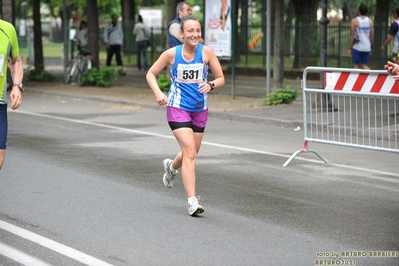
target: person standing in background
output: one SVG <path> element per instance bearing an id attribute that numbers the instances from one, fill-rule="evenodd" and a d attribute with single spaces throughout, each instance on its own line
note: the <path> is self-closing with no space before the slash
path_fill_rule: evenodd
<path id="1" fill-rule="evenodd" d="M 394 39 L 392 52 L 393 62 L 398 63 L 399 63 L 398 53 L 399 47 L 399 8 L 396 8 L 394 15 L 395 20 L 390 26 L 388 33 L 388 35 L 384 43 L 379 50 L 383 51 L 385 50 L 387 46 L 391 41 L 392 39 L 393 41 Z"/>
<path id="2" fill-rule="evenodd" d="M 116 59 L 119 76 L 123 76 L 126 74 L 123 70 L 123 64 L 121 56 L 121 52 L 123 45 L 123 39 L 124 37 L 122 27 L 118 23 L 118 16 L 113 13 L 111 22 L 107 24 L 104 30 L 104 41 L 106 45 L 107 52 L 107 56 L 106 65 L 111 66 L 112 57 L 115 53 Z"/>
<path id="3" fill-rule="evenodd" d="M 143 56 L 143 63 L 145 72 L 148 68 L 148 64 L 147 55 L 146 51 L 149 43 L 149 39 L 150 33 L 148 27 L 144 24 L 143 19 L 141 15 L 138 15 L 138 23 L 136 23 L 133 29 L 133 33 L 136 37 L 137 62 L 137 66 L 138 70 L 142 70 L 141 59 L 141 53 Z"/>
<path id="4" fill-rule="evenodd" d="M 365 15 L 368 13 L 368 9 L 366 5 L 362 4 L 359 7 L 359 12 L 357 17 L 351 20 L 350 50 L 350 54 L 352 57 L 354 68 L 359 68 L 360 64 L 363 69 L 369 69 L 368 64 L 372 50 L 372 48 L 374 37 L 374 29 L 372 20 Z"/>
<path id="5" fill-rule="evenodd" d="M 82 20 L 80 23 L 79 29 L 76 33 L 74 39 L 75 40 L 78 47 L 79 52 L 88 52 L 88 30 L 86 21 Z"/>
<path id="6" fill-rule="evenodd" d="M 7 67 L 9 67 L 13 83 L 13 85 L 10 93 L 11 109 L 18 109 L 22 103 L 22 91 L 24 91 L 24 87 L 22 83 L 23 77 L 23 67 L 22 60 L 19 53 L 19 47 L 17 35 L 14 26 L 10 23 L 0 19 L 0 66 L 1 64 L 0 73 L 0 169 L 2 168 L 5 158 L 7 143 L 8 124 L 7 111 Z"/>
<path id="7" fill-rule="evenodd" d="M 176 17 L 168 24 L 167 31 L 167 36 L 168 44 L 169 48 L 170 48 L 174 47 L 183 43 L 184 41 L 180 35 L 180 24 L 182 19 L 188 16 L 191 16 L 192 12 L 192 8 L 191 8 L 190 4 L 189 4 L 185 2 L 179 2 L 176 8 Z"/>

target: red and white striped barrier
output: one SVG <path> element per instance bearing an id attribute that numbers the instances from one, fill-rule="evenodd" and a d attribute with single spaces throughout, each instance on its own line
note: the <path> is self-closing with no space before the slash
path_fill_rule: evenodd
<path id="1" fill-rule="evenodd" d="M 288 166 L 297 155 L 303 153 L 313 153 L 327 164 L 328 160 L 315 150 L 309 149 L 308 142 L 313 142 L 366 149 L 399 153 L 399 83 L 385 70 L 372 70 L 317 67 L 308 67 L 304 70 L 301 84 L 303 101 L 303 121 L 304 143 L 303 148 L 293 153 L 283 166 Z M 309 72 L 319 73 L 323 83 L 323 87 L 310 87 L 315 84 L 307 84 L 307 76 Z"/>
<path id="2" fill-rule="evenodd" d="M 390 74 L 372 73 L 364 73 L 342 72 L 324 72 L 325 90 L 331 90 L 349 92 L 375 93 L 384 94 L 399 94 L 399 82 L 396 82 Z"/>

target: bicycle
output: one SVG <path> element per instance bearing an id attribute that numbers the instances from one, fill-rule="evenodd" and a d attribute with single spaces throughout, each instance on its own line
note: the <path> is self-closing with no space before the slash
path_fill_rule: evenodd
<path id="1" fill-rule="evenodd" d="M 78 86 L 82 86 L 86 83 L 88 75 L 89 70 L 92 68 L 92 63 L 91 61 L 92 57 L 90 53 L 86 51 L 80 50 L 79 51 L 79 52 L 76 56 L 72 61 L 66 76 L 65 79 L 65 83 L 69 85 L 69 82 L 77 80 Z"/>

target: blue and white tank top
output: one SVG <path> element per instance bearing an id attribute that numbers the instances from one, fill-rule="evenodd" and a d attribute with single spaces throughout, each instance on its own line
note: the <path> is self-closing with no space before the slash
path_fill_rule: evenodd
<path id="1" fill-rule="evenodd" d="M 167 106 L 179 108 L 191 112 L 197 112 L 205 110 L 208 108 L 207 99 L 207 94 L 200 93 L 199 90 L 198 83 L 207 82 L 208 74 L 208 66 L 203 61 L 202 55 L 203 45 L 198 43 L 194 58 L 190 63 L 183 58 L 183 45 L 176 46 L 176 53 L 174 63 L 171 68 L 171 86 L 168 95 L 168 101 Z"/>
<path id="2" fill-rule="evenodd" d="M 359 27 L 355 30 L 355 41 L 353 47 L 353 49 L 364 52 L 370 52 L 371 50 L 370 35 L 370 30 L 371 30 L 370 26 L 370 22 L 368 17 L 361 17 L 359 16 L 355 18 L 358 20 Z"/>

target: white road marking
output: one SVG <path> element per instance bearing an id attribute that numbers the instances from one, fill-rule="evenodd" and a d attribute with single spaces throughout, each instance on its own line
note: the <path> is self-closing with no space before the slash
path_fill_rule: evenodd
<path id="1" fill-rule="evenodd" d="M 26 253 L 0 242 L 0 254 L 11 259 L 12 260 L 24 265 L 31 266 L 51 266 L 51 264 L 49 264 Z"/>
<path id="2" fill-rule="evenodd" d="M 22 228 L 13 225 L 4 221 L 0 220 L 0 228 L 13 234 L 33 242 L 52 250 L 58 253 L 73 259 L 87 265 L 98 266 L 113 266 L 110 264 L 74 249 L 59 243 L 36 234 Z"/>
<path id="3" fill-rule="evenodd" d="M 43 117 L 58 120 L 81 124 L 94 126 L 132 133 L 163 138 L 174 139 L 174 136 L 169 135 L 165 135 L 144 131 L 125 128 L 121 127 L 98 123 L 55 116 L 30 112 L 19 110 L 12 111 L 15 112 L 39 117 Z M 241 151 L 260 154 L 269 155 L 278 157 L 282 157 L 288 159 L 292 155 L 288 155 L 277 153 L 241 147 L 210 142 L 203 141 L 202 144 L 217 147 Z M 347 165 L 338 164 L 330 163 L 330 165 L 341 168 L 371 173 L 379 175 L 384 175 L 396 177 L 399 177 L 399 173 L 396 173 L 365 168 Z M 399 180 L 389 178 L 379 177 L 367 177 L 372 179 L 386 181 L 390 182 L 399 183 Z M 296 157 L 295 160 L 300 160 L 320 164 L 324 164 L 324 162 L 317 160 L 310 159 L 301 157 Z"/>

